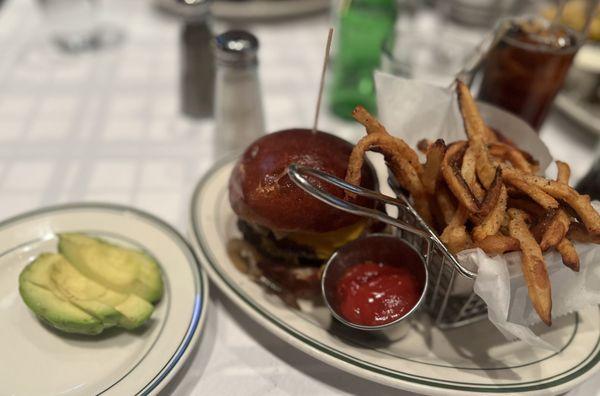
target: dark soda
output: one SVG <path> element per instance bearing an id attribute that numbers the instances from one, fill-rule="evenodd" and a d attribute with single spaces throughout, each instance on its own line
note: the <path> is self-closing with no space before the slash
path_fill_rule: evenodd
<path id="1" fill-rule="evenodd" d="M 531 18 L 506 21 L 506 31 L 490 51 L 484 64 L 482 84 L 478 96 L 480 100 L 502 107 L 525 120 L 537 131 L 541 126 L 556 95 L 562 86 L 567 73 L 579 46 L 579 41 L 576 33 L 561 25 L 550 23 L 540 19 Z"/>

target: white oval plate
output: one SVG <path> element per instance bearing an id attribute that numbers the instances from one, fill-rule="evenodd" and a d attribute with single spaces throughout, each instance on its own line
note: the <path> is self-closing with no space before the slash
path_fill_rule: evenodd
<path id="1" fill-rule="evenodd" d="M 314 13 L 328 9 L 330 6 L 330 0 L 259 0 L 241 1 L 217 0 L 212 3 L 211 10 L 216 17 L 226 19 L 271 19 L 291 17 Z"/>
<path id="2" fill-rule="evenodd" d="M 180 367 L 197 340 L 205 319 L 208 291 L 205 275 L 199 271 L 194 253 L 179 233 L 167 224 L 151 215 L 132 208 L 110 204 L 97 204 L 85 203 L 50 207 L 23 214 L 0 223 L 0 352 L 0 393 L 14 395 L 90 395 L 94 394 L 127 395 L 155 393 L 162 388 Z M 98 336 L 71 335 L 57 331 L 43 324 L 30 312 L 21 299 L 18 290 L 18 277 L 23 267 L 41 252 L 56 251 L 57 233 L 75 231 L 89 233 L 145 250 L 160 262 L 165 284 L 165 293 L 148 323 L 142 328 L 130 332 L 118 329 L 109 329 Z"/>
<path id="3" fill-rule="evenodd" d="M 423 394 L 445 395 L 452 390 L 453 394 L 512 393 L 525 392 L 542 395 L 564 393 L 583 381 L 597 371 L 600 358 L 600 316 L 598 309 L 594 308 L 556 319 L 553 327 L 542 336 L 560 345 L 560 353 L 534 349 L 520 342 L 508 342 L 487 320 L 462 328 L 443 332 L 429 325 L 426 317 L 420 318 L 406 338 L 394 343 L 383 343 L 332 325 L 330 316 L 324 307 L 302 304 L 302 311 L 292 310 L 236 269 L 228 257 L 225 244 L 228 239 L 238 235 L 235 225 L 235 217 L 229 205 L 227 189 L 228 180 L 234 161 L 229 159 L 215 166 L 197 186 L 191 202 L 191 221 L 194 243 L 202 263 L 212 281 L 243 310 L 272 333 L 312 356 L 345 371 L 383 384 Z"/>

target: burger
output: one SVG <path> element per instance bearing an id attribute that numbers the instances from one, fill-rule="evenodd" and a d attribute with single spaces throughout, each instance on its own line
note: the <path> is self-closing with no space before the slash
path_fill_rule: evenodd
<path id="1" fill-rule="evenodd" d="M 300 188 L 288 177 L 287 168 L 292 163 L 308 166 L 344 179 L 353 146 L 345 140 L 321 131 L 313 132 L 307 129 L 288 129 L 266 135 L 257 140 L 247 148 L 233 169 L 229 182 L 229 198 L 232 209 L 238 217 L 237 225 L 245 241 L 260 254 L 256 263 L 262 274 L 282 288 L 299 296 L 309 296 L 319 292 L 320 267 L 338 248 L 364 234 L 370 226 L 368 220 L 342 211 L 326 204 L 311 196 Z M 315 178 L 308 178 L 313 185 L 340 198 L 349 199 L 362 206 L 373 207 L 374 203 L 361 197 L 346 198 L 343 190 Z M 365 163 L 362 170 L 362 186 L 374 190 L 376 177 L 372 165 Z"/>

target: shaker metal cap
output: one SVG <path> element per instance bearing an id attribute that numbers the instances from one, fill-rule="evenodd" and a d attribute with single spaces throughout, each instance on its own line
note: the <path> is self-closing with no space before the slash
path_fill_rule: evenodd
<path id="1" fill-rule="evenodd" d="M 244 66 L 257 64 L 257 54 L 259 46 L 258 40 L 254 35 L 249 32 L 241 30 L 230 30 L 215 37 L 216 57 L 219 62 L 229 65 L 236 66 Z"/>
<path id="2" fill-rule="evenodd" d="M 158 0 L 157 3 L 158 7 L 174 16 L 175 16 L 185 21 L 191 22 L 204 20 L 210 13 L 210 6 L 213 0 Z"/>

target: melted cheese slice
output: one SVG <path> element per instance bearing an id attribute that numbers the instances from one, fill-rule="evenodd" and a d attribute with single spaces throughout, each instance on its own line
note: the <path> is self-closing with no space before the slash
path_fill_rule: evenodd
<path id="1" fill-rule="evenodd" d="M 299 244 L 312 247 L 319 259 L 327 259 L 338 249 L 348 243 L 358 238 L 363 232 L 367 226 L 368 222 L 366 221 L 361 221 L 355 224 L 333 231 L 322 233 L 311 233 L 297 232 L 288 234 L 287 238 Z"/>

